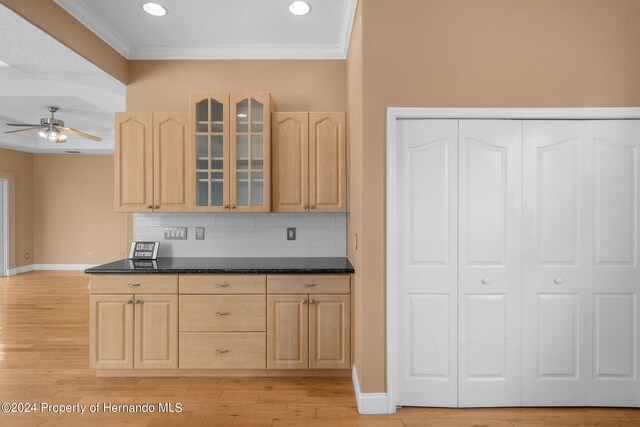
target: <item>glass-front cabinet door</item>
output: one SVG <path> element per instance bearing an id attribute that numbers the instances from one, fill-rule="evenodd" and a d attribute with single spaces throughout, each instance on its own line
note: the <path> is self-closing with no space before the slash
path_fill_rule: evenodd
<path id="1" fill-rule="evenodd" d="M 229 93 L 191 93 L 191 124 L 193 132 L 192 168 L 193 179 L 191 204 L 194 211 L 207 211 L 212 212 L 229 210 L 231 196 L 229 191 L 230 173 L 229 109 Z"/>
<path id="2" fill-rule="evenodd" d="M 246 212 L 269 212 L 271 207 L 270 179 L 271 175 L 271 161 L 270 157 L 271 149 L 271 98 L 269 93 L 245 93 L 230 95 L 231 145 L 231 173 L 230 192 L 231 198 L 230 207 L 231 211 Z"/>

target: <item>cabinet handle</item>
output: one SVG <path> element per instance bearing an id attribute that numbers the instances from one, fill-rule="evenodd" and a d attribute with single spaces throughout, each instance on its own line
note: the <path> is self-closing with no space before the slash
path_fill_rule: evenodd
<path id="1" fill-rule="evenodd" d="M 306 305 L 308 303 L 307 299 L 304 299 L 302 302 L 303 305 Z"/>
<path id="2" fill-rule="evenodd" d="M 231 205 L 230 208 L 232 209 L 236 209 L 236 205 Z"/>
<path id="3" fill-rule="evenodd" d="M 224 209 L 228 209 L 229 207 L 229 205 L 224 205 L 222 206 Z"/>
<path id="4" fill-rule="evenodd" d="M 490 278 L 486 278 L 486 277 L 481 279 L 481 284 L 486 285 L 490 283 L 491 283 L 491 282 Z"/>
<path id="5" fill-rule="evenodd" d="M 221 354 L 229 353 L 229 350 L 227 349 L 223 350 L 216 350 L 216 353 Z"/>
<path id="6" fill-rule="evenodd" d="M 303 208 L 305 209 L 309 209 L 309 205 L 304 205 Z"/>
<path id="7" fill-rule="evenodd" d="M 314 287 L 316 286 L 315 283 L 305 283 L 304 282 L 303 287 Z"/>
<path id="8" fill-rule="evenodd" d="M 316 205 L 311 205 L 310 208 L 312 209 L 316 209 Z"/>
<path id="9" fill-rule="evenodd" d="M 559 277 L 558 277 L 554 279 L 554 283 L 557 284 L 561 284 L 563 283 L 563 279 Z"/>
<path id="10" fill-rule="evenodd" d="M 139 283 L 129 283 L 128 286 L 131 287 L 138 287 L 142 285 Z"/>
<path id="11" fill-rule="evenodd" d="M 221 288 L 225 288 L 229 287 L 229 284 L 216 284 L 216 287 Z"/>
<path id="12" fill-rule="evenodd" d="M 153 206 L 152 205 L 148 205 L 147 208 L 148 209 L 153 209 Z"/>
<path id="13" fill-rule="evenodd" d="M 129 304 L 133 304 L 133 300 L 131 299 L 127 300 L 125 300 L 124 303 L 128 305 Z"/>
<path id="14" fill-rule="evenodd" d="M 136 299 L 136 300 L 133 301 L 134 304 L 140 304 L 141 302 L 141 301 Z"/>
<path id="15" fill-rule="evenodd" d="M 316 304 L 316 300 L 315 299 L 311 299 L 310 302 L 310 304 Z"/>
<path id="16" fill-rule="evenodd" d="M 216 315 L 219 316 L 227 316 L 231 313 L 227 312 L 217 312 Z"/>
<path id="17" fill-rule="evenodd" d="M 161 208 L 160 207 L 160 205 L 156 205 L 152 208 L 157 209 Z"/>

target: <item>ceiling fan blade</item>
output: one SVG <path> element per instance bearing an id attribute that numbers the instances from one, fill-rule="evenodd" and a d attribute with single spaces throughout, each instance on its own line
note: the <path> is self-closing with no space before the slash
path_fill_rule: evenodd
<path id="1" fill-rule="evenodd" d="M 7 134 L 16 133 L 30 131 L 36 130 L 41 128 L 39 125 L 38 126 L 29 128 L 16 130 L 12 131 L 7 131 L 3 133 Z"/>
<path id="2" fill-rule="evenodd" d="M 42 126 L 39 124 L 22 124 L 6 123 L 7 126 L 12 126 L 29 127 Z"/>
<path id="3" fill-rule="evenodd" d="M 93 140 L 98 142 L 102 140 L 101 138 L 82 132 L 68 127 L 58 127 L 59 130 L 70 133 L 75 134 L 82 137 Z"/>

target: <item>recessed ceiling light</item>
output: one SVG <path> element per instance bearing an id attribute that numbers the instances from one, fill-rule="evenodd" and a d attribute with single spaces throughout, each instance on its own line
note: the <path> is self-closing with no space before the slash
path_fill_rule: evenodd
<path id="1" fill-rule="evenodd" d="M 9 67 L 9 64 L 6 63 L 2 61 L 0 61 L 0 67 Z"/>
<path id="2" fill-rule="evenodd" d="M 303 1 L 293 1 L 289 6 L 289 11 L 293 14 L 299 16 L 305 15 L 309 13 L 311 8 L 309 4 L 307 2 Z"/>
<path id="3" fill-rule="evenodd" d="M 163 16 L 167 14 L 167 9 L 163 6 L 157 3 L 151 2 L 144 2 L 141 6 L 144 11 L 149 14 L 155 16 L 159 16 L 157 17 Z"/>

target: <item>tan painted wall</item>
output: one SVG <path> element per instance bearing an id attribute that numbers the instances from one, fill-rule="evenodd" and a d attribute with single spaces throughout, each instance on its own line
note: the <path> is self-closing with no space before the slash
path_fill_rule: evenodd
<path id="1" fill-rule="evenodd" d="M 52 0 L 0 0 L 1 3 L 37 27 L 49 34 L 54 38 L 117 79 L 126 84 L 128 79 L 128 61 L 105 42 L 80 23 Z"/>
<path id="2" fill-rule="evenodd" d="M 358 5 L 351 35 L 346 68 L 348 116 L 348 211 L 347 219 L 348 223 L 347 254 L 355 269 L 352 287 L 352 326 L 353 332 L 352 347 L 354 364 L 359 368 L 358 376 L 361 383 L 364 371 L 367 366 L 363 363 L 362 344 L 363 333 L 362 322 L 363 292 L 360 243 L 357 250 L 355 243 L 357 238 L 362 241 L 362 150 L 363 142 L 362 138 L 363 84 L 362 51 L 362 18 L 361 9 Z"/>
<path id="3" fill-rule="evenodd" d="M 248 91 L 260 91 L 271 92 L 279 111 L 346 111 L 346 82 L 345 75 L 346 61 L 342 60 L 311 61 L 271 60 L 201 60 L 185 61 L 130 61 L 130 81 L 127 91 L 127 112 L 158 111 L 189 111 L 189 93 L 199 91 L 237 92 Z"/>
<path id="4" fill-rule="evenodd" d="M 33 194 L 34 190 L 33 173 L 33 154 L 0 148 L 0 178 L 10 179 L 9 234 L 9 268 L 11 269 L 33 263 L 34 245 L 34 220 L 33 213 L 34 205 Z M 25 259 L 25 253 L 30 253 L 30 259 Z"/>
<path id="5" fill-rule="evenodd" d="M 362 183 L 366 191 L 362 191 L 361 281 L 363 288 L 360 325 L 363 332 L 361 354 L 366 355 L 358 366 L 363 392 L 385 392 L 385 216 L 386 108 L 394 106 L 453 107 L 525 107 L 640 106 L 640 2 L 636 0 L 496 0 L 488 1 L 466 0 L 404 0 L 399 8 L 397 2 L 386 0 L 360 0 L 362 10 L 363 62 Z"/>
<path id="6" fill-rule="evenodd" d="M 121 252 L 126 251 L 126 214 L 113 212 L 113 188 L 114 184 L 113 155 L 76 155 L 34 154 L 35 259 L 37 264 L 96 264 L 109 262 L 121 258 Z M 88 257 L 88 252 L 92 252 L 92 257 Z"/>

